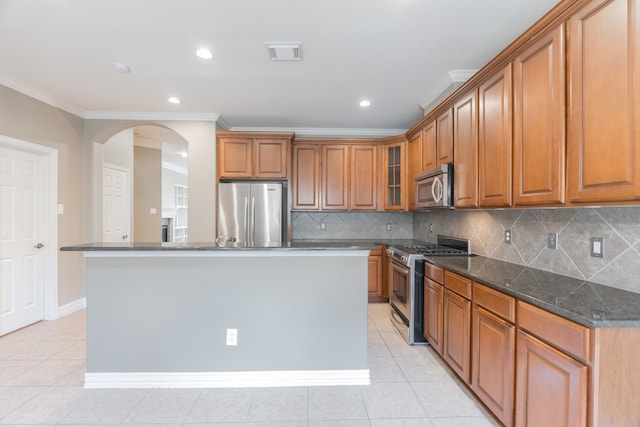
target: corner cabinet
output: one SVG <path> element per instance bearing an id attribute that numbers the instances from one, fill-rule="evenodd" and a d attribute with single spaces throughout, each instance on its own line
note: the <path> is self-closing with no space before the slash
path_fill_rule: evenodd
<path id="1" fill-rule="evenodd" d="M 290 147 L 294 133 L 239 132 L 231 131 L 217 131 L 217 153 L 218 177 L 224 179 L 287 179 L 289 175 Z"/>
<path id="2" fill-rule="evenodd" d="M 407 192 L 408 206 L 409 210 L 416 210 L 416 188 L 415 175 L 423 171 L 423 167 L 422 163 L 423 157 L 423 139 L 422 141 L 423 132 L 419 132 L 407 141 L 407 146 L 408 156 L 407 167 L 408 171 L 407 184 Z"/>
<path id="3" fill-rule="evenodd" d="M 384 152 L 383 157 L 383 207 L 385 211 L 395 211 L 406 210 L 407 206 L 406 171 L 406 141 L 403 136 L 401 139 L 395 138 L 382 146 Z"/>
<path id="4" fill-rule="evenodd" d="M 625 202 L 636 200 L 640 197 L 640 80 L 638 70 L 640 66 L 640 44 L 637 39 L 640 28 L 637 2 L 630 0 L 594 0 L 571 17 L 568 22 L 568 43 L 567 47 L 569 84 L 568 171 L 568 200 L 574 203 Z"/>

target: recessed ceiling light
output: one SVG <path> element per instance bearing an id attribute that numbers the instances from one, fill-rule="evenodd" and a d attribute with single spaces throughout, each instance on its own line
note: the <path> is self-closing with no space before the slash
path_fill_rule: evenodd
<path id="1" fill-rule="evenodd" d="M 360 101 L 359 105 L 362 107 L 367 107 L 371 105 L 370 101 L 366 100 L 361 100 L 363 101 Z"/>
<path id="2" fill-rule="evenodd" d="M 180 99 L 176 97 L 170 97 L 169 99 L 168 97 L 168 102 L 172 103 L 173 104 L 180 104 Z"/>
<path id="3" fill-rule="evenodd" d="M 196 51 L 196 54 L 199 58 L 204 59 L 212 59 L 213 55 L 211 51 L 209 49 L 205 48 L 201 48 Z"/>
<path id="4" fill-rule="evenodd" d="M 129 66 L 123 63 L 118 62 L 114 62 L 112 65 L 113 68 L 117 71 L 121 73 L 128 73 L 130 70 Z"/>

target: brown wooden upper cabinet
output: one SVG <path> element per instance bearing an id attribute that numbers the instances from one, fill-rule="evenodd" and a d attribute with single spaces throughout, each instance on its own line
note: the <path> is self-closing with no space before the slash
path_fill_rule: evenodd
<path id="1" fill-rule="evenodd" d="M 564 25 L 560 25 L 543 36 L 517 56 L 513 61 L 514 83 L 514 135 L 513 158 L 513 201 L 515 206 L 542 205 L 559 205 L 565 202 L 565 149 L 566 145 L 565 118 L 565 72 L 564 49 Z"/>
<path id="2" fill-rule="evenodd" d="M 217 131 L 218 157 L 218 174 L 219 178 L 235 179 L 287 179 L 289 172 L 289 154 L 290 146 L 294 133 L 273 133 L 251 132 Z"/>
<path id="3" fill-rule="evenodd" d="M 594 0 L 571 17 L 568 22 L 568 74 L 569 78 L 568 175 L 568 197 L 571 202 L 583 203 L 606 202 L 620 202 L 637 200 L 640 194 L 640 82 L 638 70 L 640 63 L 640 44 L 637 37 L 640 28 L 636 2 L 631 0 Z"/>
<path id="4" fill-rule="evenodd" d="M 320 147 L 315 144 L 293 144 L 292 179 L 292 208 L 295 210 L 316 210 L 320 209 Z"/>
<path id="5" fill-rule="evenodd" d="M 453 124 L 453 110 L 449 108 L 439 115 L 436 120 L 436 166 L 443 164 L 452 163 L 454 160 Z"/>
<path id="6" fill-rule="evenodd" d="M 453 134 L 454 142 L 454 206 L 462 208 L 478 207 L 478 138 L 477 125 L 478 121 L 477 114 L 477 91 L 475 89 L 458 99 L 453 108 L 454 130 Z"/>
<path id="7" fill-rule="evenodd" d="M 416 209 L 416 188 L 415 175 L 423 171 L 423 150 L 424 146 L 423 141 L 424 132 L 418 132 L 413 137 L 408 140 L 407 147 L 408 156 L 407 167 L 408 171 L 407 186 L 407 196 L 409 209 L 412 210 Z"/>
<path id="8" fill-rule="evenodd" d="M 512 159 L 512 78 L 511 63 L 480 85 L 478 97 L 478 161 L 478 206 L 483 207 L 507 207 L 511 205 Z"/>
<path id="9" fill-rule="evenodd" d="M 378 210 L 379 181 L 378 176 L 378 147 L 373 144 L 364 144 L 332 143 L 326 144 L 302 143 L 293 145 L 292 209 L 297 210 Z"/>
<path id="10" fill-rule="evenodd" d="M 422 164 L 421 171 L 429 170 L 442 164 L 453 163 L 453 116 L 452 109 L 448 108 L 435 119 L 427 123 L 422 130 Z"/>
<path id="11" fill-rule="evenodd" d="M 394 138 L 393 140 L 383 145 L 382 147 L 384 151 L 383 160 L 383 207 L 385 211 L 406 210 L 407 202 L 406 192 L 407 194 L 406 178 L 406 140 Z"/>

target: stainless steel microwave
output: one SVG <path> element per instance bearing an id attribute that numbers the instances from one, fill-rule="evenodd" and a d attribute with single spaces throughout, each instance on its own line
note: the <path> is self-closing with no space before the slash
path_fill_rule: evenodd
<path id="1" fill-rule="evenodd" d="M 449 207 L 453 206 L 453 164 L 444 164 L 432 169 L 415 175 L 416 185 L 416 202 L 417 208 L 421 209 L 435 207 Z"/>

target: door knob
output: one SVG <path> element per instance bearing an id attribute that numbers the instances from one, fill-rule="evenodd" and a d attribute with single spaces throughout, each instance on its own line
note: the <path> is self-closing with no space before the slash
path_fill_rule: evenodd
<path id="1" fill-rule="evenodd" d="M 129 237 L 127 236 L 129 235 L 125 234 L 123 235 L 122 236 L 122 240 L 125 240 Z"/>
<path id="2" fill-rule="evenodd" d="M 40 243 L 37 243 L 34 247 L 34 248 L 39 249 L 44 247 L 44 245 L 43 244 L 39 242 Z"/>

